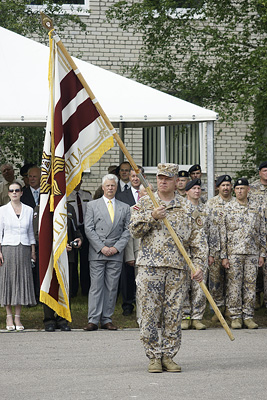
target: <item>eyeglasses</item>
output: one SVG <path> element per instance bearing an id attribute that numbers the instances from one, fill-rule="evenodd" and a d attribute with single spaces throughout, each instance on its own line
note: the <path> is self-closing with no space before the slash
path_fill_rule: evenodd
<path id="1" fill-rule="evenodd" d="M 16 192 L 17 193 L 21 191 L 20 189 L 9 189 L 8 191 L 11 193 Z"/>

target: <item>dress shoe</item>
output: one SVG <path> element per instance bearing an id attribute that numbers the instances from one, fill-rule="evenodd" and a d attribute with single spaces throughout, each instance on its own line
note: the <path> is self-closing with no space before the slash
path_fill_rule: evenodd
<path id="1" fill-rule="evenodd" d="M 13 318 L 12 318 L 12 325 L 6 325 L 6 330 L 9 331 L 14 331 L 15 329 L 15 325 L 13 323 Z M 11 319 L 10 317 L 12 317 L 12 315 L 13 314 L 9 314 L 7 315 L 7 319 L 9 318 Z"/>
<path id="2" fill-rule="evenodd" d="M 112 330 L 116 330 L 118 329 L 115 325 L 114 326 L 112 322 L 109 322 L 101 326 L 102 329 Z"/>
<path id="3" fill-rule="evenodd" d="M 16 323 L 16 319 L 18 319 L 20 321 L 20 315 L 15 315 L 15 319 L 16 331 L 23 331 L 24 329 L 24 327 L 25 326 L 21 325 L 21 321 L 19 325 Z"/>
<path id="4" fill-rule="evenodd" d="M 67 325 L 69 324 L 63 324 L 57 327 L 62 331 L 66 331 L 65 332 L 71 331 L 71 328 Z"/>
<path id="5" fill-rule="evenodd" d="M 92 323 L 88 323 L 87 326 L 84 327 L 83 330 L 88 331 L 93 331 L 98 330 L 98 326 L 97 325 Z"/>
<path id="6" fill-rule="evenodd" d="M 45 325 L 45 331 L 48 332 L 55 332 L 55 326 L 50 324 L 51 325 Z"/>

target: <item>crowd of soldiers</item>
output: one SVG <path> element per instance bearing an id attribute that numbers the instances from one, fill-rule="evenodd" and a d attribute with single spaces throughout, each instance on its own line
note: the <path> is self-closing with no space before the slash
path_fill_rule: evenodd
<path id="1" fill-rule="evenodd" d="M 199 284 L 202 280 L 207 284 L 211 295 L 223 315 L 228 318 L 232 329 L 248 328 L 253 329 L 258 327 L 254 320 L 254 311 L 262 300 L 267 308 L 266 225 L 267 209 L 267 161 L 259 164 L 259 179 L 249 185 L 247 178 L 239 178 L 234 183 L 228 174 L 220 175 L 215 181 L 215 196 L 208 200 L 206 187 L 201 181 L 202 172 L 199 164 L 194 165 L 187 171 L 180 171 L 176 164 L 159 164 L 157 172 L 157 191 L 155 195 L 158 204 L 156 208 L 142 186 L 139 178 L 128 162 L 122 162 L 119 167 L 111 166 L 94 196 L 94 202 L 90 193 L 80 189 L 81 182 L 68 199 L 77 228 L 73 238 L 79 241 L 81 278 L 82 293 L 89 296 L 88 324 L 84 331 L 97 330 L 99 321 L 103 329 L 116 330 L 111 318 L 114 311 L 119 282 L 123 300 L 123 316 L 131 315 L 136 303 L 136 313 L 146 354 L 150 360 L 149 372 L 180 372 L 181 368 L 172 360 L 180 347 L 181 329 L 207 329 L 203 319 L 206 306 L 206 298 Z M 37 197 L 31 207 L 38 205 L 40 190 L 40 168 L 31 165 L 25 175 L 21 172 L 26 187 L 30 187 L 29 192 L 34 198 L 35 190 Z M 196 272 L 192 274 L 164 223 L 166 217 L 195 266 Z M 5 181 L 0 184 L 0 205 L 4 204 L 8 185 L 15 180 L 12 166 L 6 164 L 0 168 Z M 78 288 L 78 255 L 70 261 L 71 296 L 76 296 Z M 54 331 L 58 324 L 62 330 L 71 330 L 65 321 L 53 320 L 52 313 L 44 321 L 46 331 Z M 112 270 L 108 289 L 98 270 L 100 263 Z M 106 297 L 112 298 L 112 305 L 104 313 Z M 125 223 L 117 217 L 116 210 L 125 213 Z M 127 231 L 126 223 L 129 219 L 130 240 Z M 103 288 L 103 294 L 99 295 L 99 283 Z M 219 318 L 214 314 L 211 321 L 216 322 Z M 158 335 L 158 327 L 161 327 L 161 340 Z M 69 248 L 69 253 L 78 251 Z M 88 263 L 88 251 L 91 268 Z M 24 199 L 27 192 L 24 188 Z M 102 232 L 108 230 L 103 237 Z M 115 221 L 120 221 L 121 227 Z M 30 185 L 27 176 L 31 179 Z"/>

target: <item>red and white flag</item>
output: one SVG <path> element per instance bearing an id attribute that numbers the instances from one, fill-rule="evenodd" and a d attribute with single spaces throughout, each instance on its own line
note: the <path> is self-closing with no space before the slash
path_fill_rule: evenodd
<path id="1" fill-rule="evenodd" d="M 47 123 L 42 162 L 41 189 L 39 219 L 39 243 L 40 293 L 40 301 L 46 304 L 59 315 L 71 322 L 71 315 L 69 305 L 69 271 L 66 247 L 67 243 L 67 208 L 66 197 L 70 194 L 80 181 L 82 172 L 100 159 L 103 154 L 113 146 L 113 132 L 107 125 L 95 106 L 95 100 L 90 98 L 77 76 L 80 72 L 72 69 L 67 57 L 63 53 L 57 44 L 59 40 L 58 36 L 54 36 L 50 41 L 49 81 L 50 91 L 49 113 Z"/>

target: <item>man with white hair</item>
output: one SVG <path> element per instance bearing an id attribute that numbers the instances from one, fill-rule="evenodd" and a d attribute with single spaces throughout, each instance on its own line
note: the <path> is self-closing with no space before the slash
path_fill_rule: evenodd
<path id="1" fill-rule="evenodd" d="M 88 303 L 88 323 L 84 330 L 89 331 L 97 330 L 99 322 L 102 329 L 117 330 L 117 327 L 113 325 L 111 318 L 115 308 L 119 279 L 122 266 L 124 251 L 130 237 L 128 226 L 130 218 L 130 206 L 115 199 L 118 182 L 118 178 L 112 174 L 108 174 L 102 178 L 102 186 L 104 194 L 101 198 L 88 203 L 84 221 L 85 233 L 89 241 L 89 255 L 91 284 L 89 292 Z"/>

